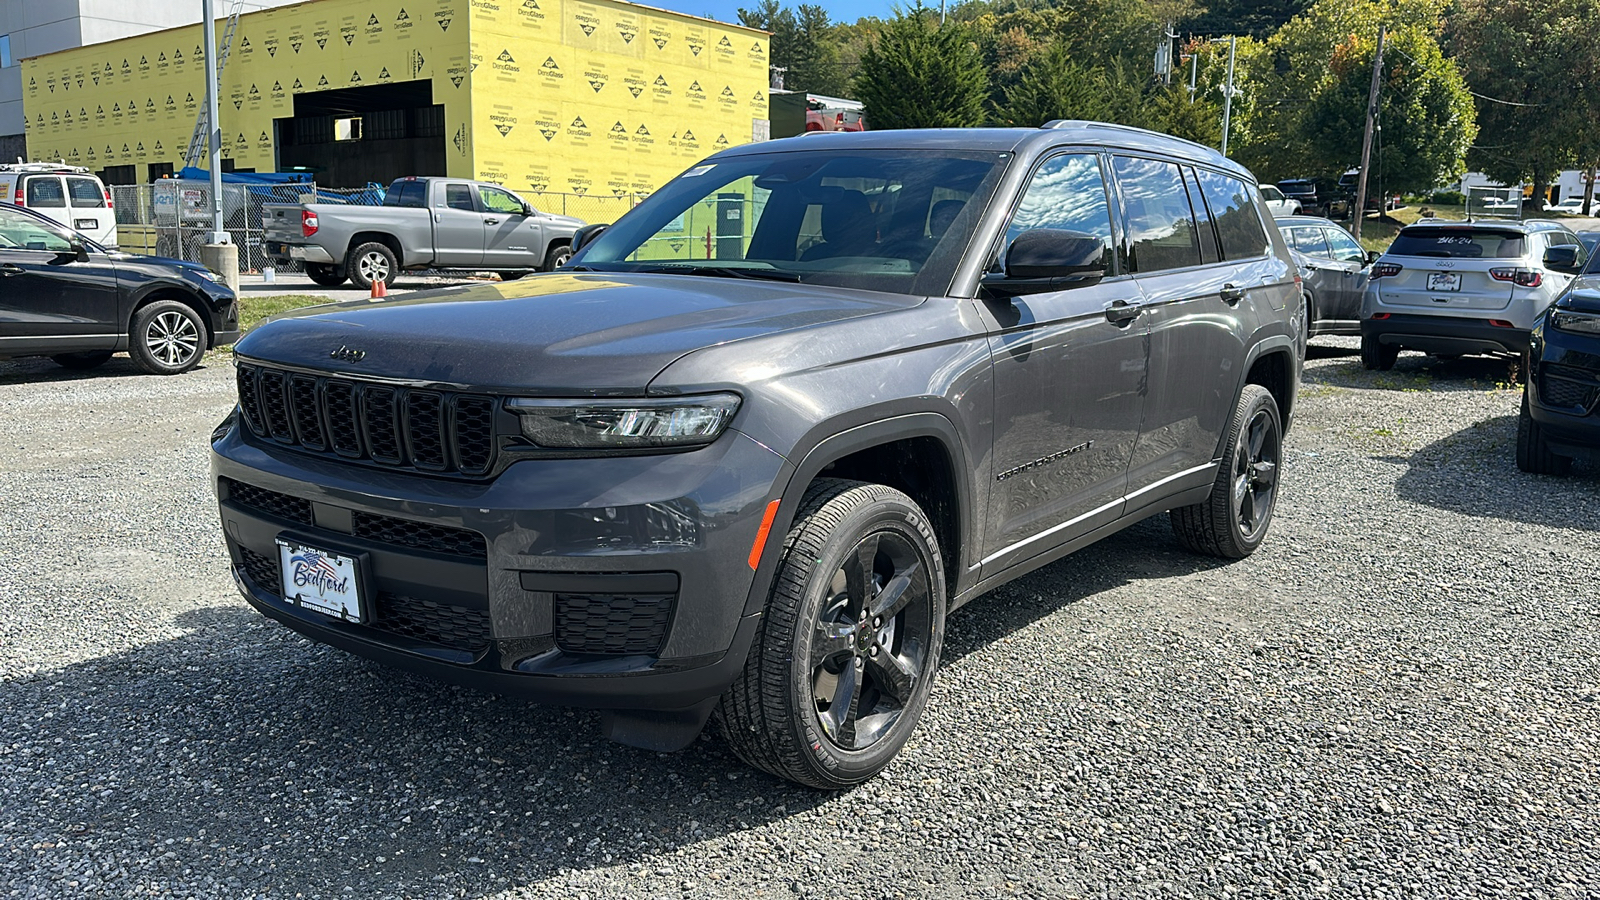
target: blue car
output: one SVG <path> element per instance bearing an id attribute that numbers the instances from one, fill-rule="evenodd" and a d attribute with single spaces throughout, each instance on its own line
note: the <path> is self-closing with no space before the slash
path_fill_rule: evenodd
<path id="1" fill-rule="evenodd" d="M 1600 344 L 1600 254 L 1592 254 L 1581 275 L 1535 322 L 1531 332 L 1530 361 L 1518 425 L 1517 464 L 1524 471 L 1537 474 L 1564 475 L 1570 471 L 1574 458 L 1600 463 Z"/>

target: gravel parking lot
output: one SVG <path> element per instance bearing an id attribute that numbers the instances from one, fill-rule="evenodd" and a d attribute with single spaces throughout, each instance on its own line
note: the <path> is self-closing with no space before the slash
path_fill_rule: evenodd
<path id="1" fill-rule="evenodd" d="M 1523 476 L 1513 462 L 1517 393 L 1502 361 L 1435 362 L 1407 353 L 1392 373 L 1364 372 L 1350 339 L 1320 339 L 1312 349 L 1273 534 L 1254 558 L 1228 566 L 1182 553 L 1159 517 L 1012 584 L 952 616 L 945 661 L 922 729 L 884 776 L 846 795 L 815 794 L 746 769 L 713 737 L 670 757 L 621 747 L 598 738 L 596 716 L 466 691 L 386 669 L 302 639 L 250 611 L 231 586 L 206 480 L 206 436 L 232 403 L 229 358 L 175 379 L 142 376 L 121 356 L 88 378 L 36 361 L 0 366 L 0 897 L 967 897 L 1597 897 L 1600 886 L 1600 469 L 1583 467 L 1569 480 Z"/>

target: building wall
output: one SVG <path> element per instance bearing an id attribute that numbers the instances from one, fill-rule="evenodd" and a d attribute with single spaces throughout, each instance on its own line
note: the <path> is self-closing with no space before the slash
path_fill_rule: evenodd
<path id="1" fill-rule="evenodd" d="M 12 59 L 19 64 L 0 69 L 0 137 L 24 134 L 22 70 L 23 59 L 199 21 L 200 3 L 165 0 L 0 0 L 0 35 L 9 35 Z M 247 11 L 278 5 L 293 0 L 251 0 L 243 5 Z M 232 0 L 218 0 L 218 7 L 226 10 Z M 0 159 L 10 159 L 22 152 L 18 151 Z"/>
<path id="2" fill-rule="evenodd" d="M 446 175 L 497 181 L 523 193 L 558 192 L 609 195 L 649 191 L 712 151 L 765 136 L 768 39 L 762 32 L 611 0 L 315 0 L 242 16 L 220 90 L 224 153 L 237 166 L 269 171 L 277 167 L 273 119 L 293 116 L 295 93 L 427 78 L 446 118 Z M 119 165 L 180 164 L 205 93 L 200 28 L 196 25 L 28 60 L 22 66 L 30 145 L 41 158 L 58 158 L 97 169 Z"/>

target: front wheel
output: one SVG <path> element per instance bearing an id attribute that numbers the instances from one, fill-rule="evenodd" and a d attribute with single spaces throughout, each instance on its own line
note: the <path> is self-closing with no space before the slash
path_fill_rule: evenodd
<path id="1" fill-rule="evenodd" d="M 928 519 L 914 500 L 884 485 L 821 478 L 809 487 L 782 549 L 769 600 L 743 672 L 718 702 L 717 717 L 722 733 L 736 754 L 750 765 L 789 780 L 821 789 L 845 789 L 873 777 L 893 759 L 915 728 L 929 695 L 942 644 L 946 611 L 945 580 L 939 547 Z"/>
<path id="2" fill-rule="evenodd" d="M 1519 415 L 1517 435 L 1516 459 L 1519 470 L 1533 474 L 1565 476 L 1571 472 L 1572 459 L 1552 453 L 1544 438 L 1542 426 L 1531 417 L 1529 402 L 1525 388 Z"/>
<path id="3" fill-rule="evenodd" d="M 129 340 L 129 354 L 140 369 L 150 374 L 171 375 L 188 371 L 198 365 L 206 346 L 206 329 L 197 312 L 183 303 L 173 300 L 159 300 L 140 308 L 133 317 Z"/>
<path id="4" fill-rule="evenodd" d="M 1375 336 L 1363 335 L 1361 339 L 1361 357 L 1363 365 L 1367 370 L 1387 371 L 1393 368 L 1398 357 L 1400 347 L 1393 345 L 1381 344 Z"/>
<path id="5" fill-rule="evenodd" d="M 571 246 L 567 244 L 560 244 L 550 247 L 545 260 L 544 271 L 554 271 L 559 268 L 565 266 L 573 254 Z"/>
<path id="6" fill-rule="evenodd" d="M 1252 384 L 1242 389 L 1227 432 L 1226 450 L 1209 498 L 1203 502 L 1170 511 L 1171 525 L 1180 542 L 1194 552 L 1231 559 L 1245 558 L 1257 549 L 1267 533 L 1275 505 L 1282 460 L 1282 425 L 1277 403 L 1267 388 Z"/>
<path id="7" fill-rule="evenodd" d="M 357 247 L 351 252 L 346 265 L 347 273 L 351 282 L 358 288 L 369 290 L 375 282 L 383 282 L 388 287 L 393 287 L 398 265 L 393 252 L 385 244 L 377 242 L 368 242 Z"/>

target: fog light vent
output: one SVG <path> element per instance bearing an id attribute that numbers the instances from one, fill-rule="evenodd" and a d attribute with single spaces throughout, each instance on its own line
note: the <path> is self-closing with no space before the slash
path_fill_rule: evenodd
<path id="1" fill-rule="evenodd" d="M 559 649 L 572 653 L 618 655 L 657 655 L 664 644 L 675 601 L 675 594 L 624 595 L 559 593 L 553 594 L 555 615 L 554 638 Z"/>

